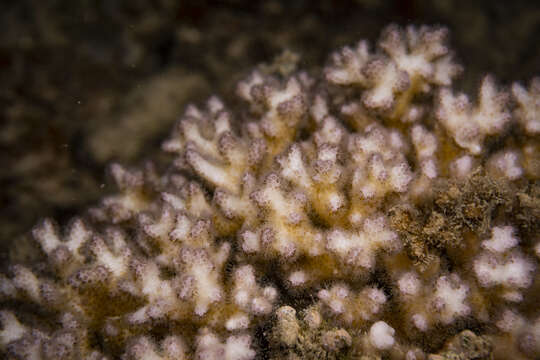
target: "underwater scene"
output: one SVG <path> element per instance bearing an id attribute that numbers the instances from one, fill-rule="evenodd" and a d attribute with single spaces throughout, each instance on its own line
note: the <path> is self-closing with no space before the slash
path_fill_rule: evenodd
<path id="1" fill-rule="evenodd" d="M 0 359 L 63 360 L 254 360 L 347 359 L 370 360 L 540 360 L 540 5 L 533 1 L 318 0 L 314 1 L 174 0 L 5 0 L 0 8 Z"/>

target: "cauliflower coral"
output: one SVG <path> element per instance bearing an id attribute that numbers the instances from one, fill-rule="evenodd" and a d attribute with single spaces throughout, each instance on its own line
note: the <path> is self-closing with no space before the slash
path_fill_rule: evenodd
<path id="1" fill-rule="evenodd" d="M 539 298 L 539 198 L 538 77 L 532 80 L 528 89 L 517 83 L 509 89 L 499 86 L 491 75 L 483 78 L 477 98 L 453 91 L 452 80 L 462 71 L 447 44 L 448 31 L 441 27 L 401 27 L 390 25 L 373 48 L 365 40 L 335 52 L 319 75 L 300 71 L 287 78 L 257 69 L 237 85 L 237 92 L 245 107 L 232 110 L 217 97 L 210 98 L 204 107 L 189 105 L 162 148 L 171 155 L 170 167 L 160 172 L 151 164 L 131 170 L 115 163 L 110 170 L 119 190 L 61 230 L 51 219 L 45 219 L 32 232 L 45 262 L 12 265 L 7 274 L 0 274 L 0 351 L 11 359 L 214 359 L 237 360 L 285 358 L 431 359 L 460 358 L 534 359 L 540 356 L 540 313 L 535 305 Z"/>

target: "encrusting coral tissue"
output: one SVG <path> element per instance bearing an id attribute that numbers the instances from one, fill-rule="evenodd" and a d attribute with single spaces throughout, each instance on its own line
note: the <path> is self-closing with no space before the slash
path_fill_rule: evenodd
<path id="1" fill-rule="evenodd" d="M 115 163 L 110 171 L 120 190 L 62 229 L 46 218 L 32 232 L 42 251 L 44 262 L 12 265 L 0 278 L 0 350 L 8 359 L 138 359 L 161 360 L 185 359 L 232 360 L 269 359 L 464 359 L 540 359 L 540 278 L 538 274 L 540 254 L 540 78 L 504 87 L 491 76 L 483 78 L 476 97 L 456 92 L 451 83 L 462 70 L 448 47 L 446 28 L 423 26 L 402 28 L 390 25 L 373 48 L 366 40 L 333 53 L 320 74 L 297 71 L 287 74 L 258 69 L 238 84 L 237 94 L 245 103 L 232 111 L 217 97 L 210 98 L 204 107 L 189 106 L 162 147 L 174 159 L 168 169 L 159 170 L 151 164 L 131 170 Z"/>

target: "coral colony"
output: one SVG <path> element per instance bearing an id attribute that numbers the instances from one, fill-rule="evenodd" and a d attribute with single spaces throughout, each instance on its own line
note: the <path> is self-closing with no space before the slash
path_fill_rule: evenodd
<path id="1" fill-rule="evenodd" d="M 235 360 L 264 359 L 538 359 L 540 355 L 540 280 L 538 275 L 540 214 L 540 78 L 504 89 L 489 75 L 482 80 L 476 97 L 452 90 L 452 81 L 462 71 L 448 47 L 446 28 L 388 26 L 374 48 L 366 40 L 333 53 L 320 75 L 296 72 L 288 76 L 256 70 L 236 88 L 245 106 L 234 113 L 217 97 L 211 97 L 203 108 L 189 105 L 162 148 L 175 159 L 167 170 L 159 171 L 150 164 L 136 170 L 113 164 L 110 171 L 120 190 L 61 230 L 47 218 L 32 231 L 45 261 L 27 266 L 14 263 L 0 279 L 0 350 L 9 359 L 216 359 Z"/>

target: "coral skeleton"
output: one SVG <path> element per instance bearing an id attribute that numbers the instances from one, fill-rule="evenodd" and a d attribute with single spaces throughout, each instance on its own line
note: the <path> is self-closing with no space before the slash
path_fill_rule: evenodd
<path id="1" fill-rule="evenodd" d="M 448 45 L 448 30 L 442 27 L 386 27 L 375 47 L 364 40 L 335 52 L 319 74 L 297 71 L 288 76 L 255 69 L 235 90 L 243 104 L 233 108 L 214 95 L 204 106 L 189 105 L 162 146 L 171 163 L 164 169 L 150 163 L 134 169 L 113 163 L 109 171 L 119 190 L 61 228 L 49 218 L 34 227 L 33 236 L 43 255 L 43 262 L 11 265 L 0 277 L 0 353 L 10 359 L 50 360 L 55 359 L 245 360 L 256 359 L 538 359 L 540 355 L 540 279 L 537 274 L 540 257 L 539 123 L 540 79 L 535 77 L 526 88 L 518 82 L 507 88 L 488 75 L 482 80 L 476 98 L 456 91 L 451 84 L 462 71 Z"/>

